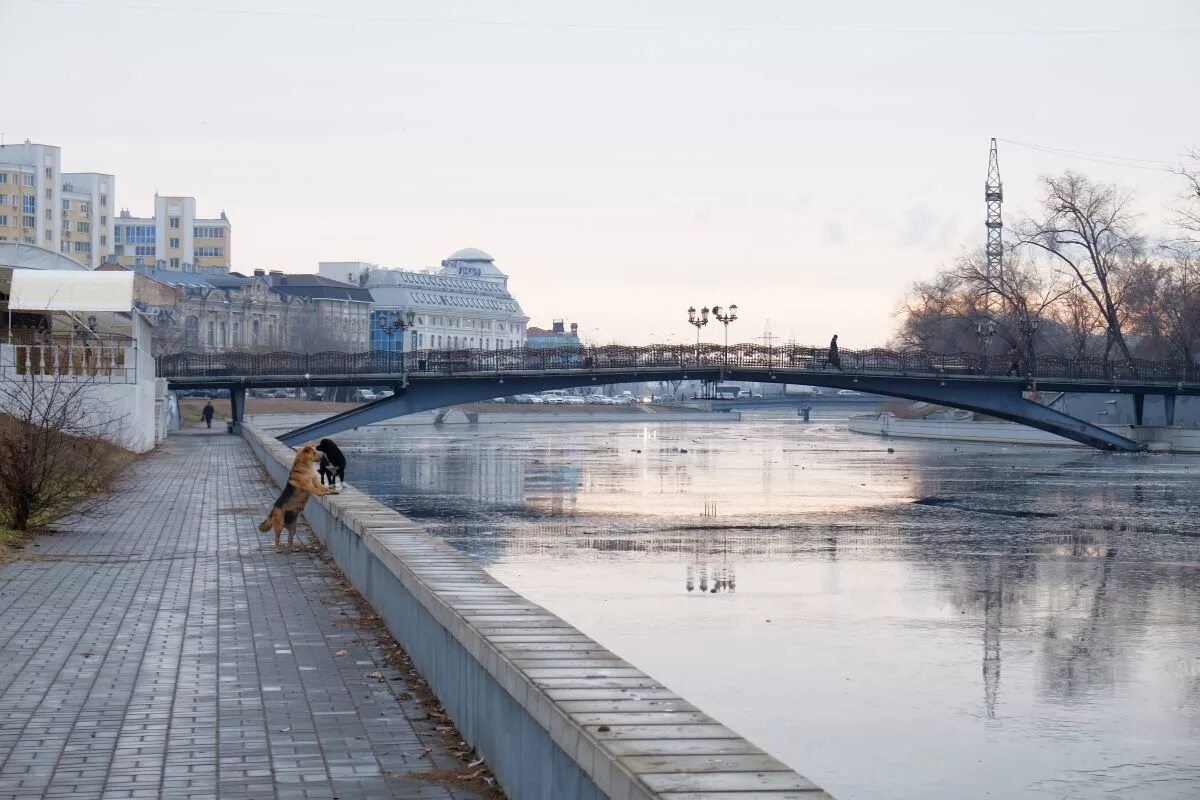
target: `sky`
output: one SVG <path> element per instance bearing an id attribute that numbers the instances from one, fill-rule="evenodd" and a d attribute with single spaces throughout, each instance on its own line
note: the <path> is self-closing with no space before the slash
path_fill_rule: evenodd
<path id="1" fill-rule="evenodd" d="M 1073 169 L 1136 189 L 1147 229 L 1158 230 L 1181 186 L 1164 168 L 1200 142 L 1200 3 L 1190 0 L 941 1 L 645 0 L 415 3 L 407 0 L 0 0 L 0 131 L 8 142 L 27 140 L 63 147 L 63 170 L 115 173 L 118 205 L 148 216 L 155 192 L 195 196 L 201 216 L 230 215 L 234 268 L 314 272 L 320 260 L 362 260 L 389 266 L 431 268 L 456 249 L 475 246 L 493 255 L 534 326 L 565 317 L 594 342 L 694 341 L 687 307 L 739 304 L 729 339 L 824 342 L 836 331 L 844 348 L 882 345 L 896 329 L 896 306 L 908 286 L 984 242 L 984 185 L 990 136 L 999 141 L 1007 223 L 1036 209 L 1038 176 Z M 703 339 L 721 341 L 719 325 L 709 324 Z"/>

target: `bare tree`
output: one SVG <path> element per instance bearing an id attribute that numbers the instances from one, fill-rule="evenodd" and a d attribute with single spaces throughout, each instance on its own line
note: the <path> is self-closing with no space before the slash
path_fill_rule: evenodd
<path id="1" fill-rule="evenodd" d="M 47 515 L 58 513 L 105 485 L 130 458 L 114 442 L 121 441 L 122 419 L 113 416 L 98 394 L 97 371 L 92 356 L 63 345 L 28 348 L 14 363 L 4 363 L 0 380 L 0 501 L 7 526 L 20 531 L 44 521 Z M 99 504 L 93 501 L 87 505 L 94 510 Z"/>
<path id="2" fill-rule="evenodd" d="M 1058 177 L 1043 176 L 1042 212 L 1037 218 L 1026 220 L 1017 226 L 1018 243 L 1022 246 L 1036 248 L 1050 255 L 1074 276 L 1083 292 L 1094 303 L 1105 326 L 1106 339 L 1105 358 L 1115 346 L 1126 360 L 1132 358 L 1123 327 L 1126 283 L 1130 267 L 1142 254 L 1145 242 L 1136 229 L 1136 216 L 1132 210 L 1132 193 L 1111 185 L 1095 184 L 1085 176 L 1069 171 Z"/>
<path id="3" fill-rule="evenodd" d="M 1022 342 L 1026 353 L 1031 360 L 1036 357 L 1037 331 L 1042 329 L 1042 321 L 1050 319 L 1049 310 L 1070 292 L 1075 280 L 1063 271 L 1054 269 L 1044 260 L 1024 257 L 1017 251 L 1011 249 L 1006 255 L 1005 268 L 1000 275 L 992 274 L 988 267 L 985 252 L 979 251 L 959 257 L 953 272 L 976 296 L 974 304 L 986 308 L 990 297 L 1000 301 L 998 309 L 990 309 L 989 317 L 998 324 L 998 333 L 1009 343 Z"/>
<path id="4" fill-rule="evenodd" d="M 980 316 L 982 308 L 979 302 L 979 293 L 968 286 L 955 271 L 942 269 L 931 281 L 915 282 L 895 313 L 900 319 L 900 327 L 897 333 L 897 343 L 900 347 L 929 350 L 939 352 L 969 351 L 973 349 L 974 321 Z"/>
<path id="5" fill-rule="evenodd" d="M 1176 217 L 1174 221 L 1175 226 L 1194 235 L 1200 235 L 1200 148 L 1192 148 L 1188 154 L 1191 163 L 1177 168 L 1173 171 L 1182 178 L 1185 184 L 1185 188 L 1180 198 L 1179 205 L 1175 207 Z"/>
<path id="6" fill-rule="evenodd" d="M 1051 316 L 1057 326 L 1058 351 L 1071 358 L 1077 360 L 1094 357 L 1102 351 L 1099 342 L 1104 334 L 1104 323 L 1094 302 L 1081 285 L 1075 284 L 1051 309 Z"/>

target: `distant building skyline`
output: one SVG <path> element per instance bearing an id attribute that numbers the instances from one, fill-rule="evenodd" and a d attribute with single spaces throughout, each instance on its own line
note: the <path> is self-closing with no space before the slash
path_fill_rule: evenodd
<path id="1" fill-rule="evenodd" d="M 117 213 L 118 203 L 115 174 L 94 172 L 62 172 L 62 147 L 27 141 L 22 143 L 0 145 L 0 240 L 34 244 L 59 252 L 92 269 L 109 260 L 127 267 L 139 266 L 188 271 L 203 270 L 228 272 L 231 265 L 231 225 L 223 210 L 217 218 L 197 218 L 195 197 L 154 195 L 152 217 L 134 217 L 126 206 Z"/>

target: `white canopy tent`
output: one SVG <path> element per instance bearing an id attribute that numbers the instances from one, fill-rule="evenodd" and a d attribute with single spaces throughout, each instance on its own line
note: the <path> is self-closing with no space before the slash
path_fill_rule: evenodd
<path id="1" fill-rule="evenodd" d="M 133 310 L 134 273 L 125 271 L 81 271 L 17 269 L 12 271 L 9 310 L 39 311 L 96 312 L 103 311 L 129 313 Z"/>

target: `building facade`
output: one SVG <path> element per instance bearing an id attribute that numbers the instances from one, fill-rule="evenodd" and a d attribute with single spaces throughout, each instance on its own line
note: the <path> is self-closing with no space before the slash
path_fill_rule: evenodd
<path id="1" fill-rule="evenodd" d="M 155 195 L 155 214 L 151 217 L 133 217 L 127 209 L 122 209 L 115 223 L 113 256 L 117 262 L 126 267 L 150 267 L 173 271 L 218 273 L 230 271 L 231 261 L 231 225 L 223 211 L 218 218 L 201 218 L 196 216 L 196 200 L 192 197 Z"/>
<path id="2" fill-rule="evenodd" d="M 458 251 L 442 261 L 440 269 L 412 270 L 382 267 L 364 262 L 319 262 L 319 275 L 368 289 L 374 301 L 370 327 L 370 349 L 386 351 L 429 349 L 504 349 L 524 346 L 528 318 L 508 289 L 508 276 L 497 268 L 491 256 L 473 247 Z M 412 327 L 402 331 L 398 329 L 397 321 L 407 322 L 411 311 Z"/>
<path id="3" fill-rule="evenodd" d="M 0 241 L 13 241 L 36 245 L 61 253 L 60 169 L 61 152 L 59 147 L 32 143 L 28 139 L 25 143 L 0 145 Z"/>
<path id="4" fill-rule="evenodd" d="M 114 175 L 99 173 L 64 173 L 60 185 L 61 201 L 60 252 L 92 269 L 112 257 L 115 225 L 114 217 L 115 179 Z"/>
<path id="5" fill-rule="evenodd" d="M 250 277 L 237 274 L 202 273 L 136 266 L 134 291 L 138 309 L 154 321 L 153 344 L 155 355 L 182 352 L 252 351 L 318 352 L 324 350 L 359 352 L 366 351 L 370 302 L 369 291 L 310 276 L 271 274 L 259 269 Z M 122 265 L 111 262 L 97 268 L 103 270 L 126 270 Z M 281 280 L 297 282 L 295 286 L 273 286 Z"/>

